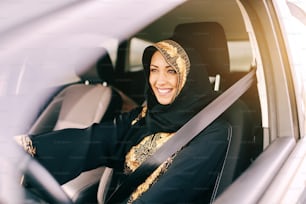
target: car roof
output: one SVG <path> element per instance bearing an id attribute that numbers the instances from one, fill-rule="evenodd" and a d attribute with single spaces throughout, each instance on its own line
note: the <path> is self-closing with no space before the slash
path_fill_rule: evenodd
<path id="1" fill-rule="evenodd" d="M 143 29 L 137 35 L 137 37 L 141 38 L 155 42 L 163 39 L 169 37 L 177 24 L 193 22 L 201 22 L 210 21 L 217 22 L 222 25 L 225 31 L 227 39 L 232 41 L 239 40 L 247 40 L 248 36 L 242 19 L 241 12 L 235 0 L 190 0 L 180 5 L 171 11 Z M 160 33 L 161 29 L 164 32 Z"/>

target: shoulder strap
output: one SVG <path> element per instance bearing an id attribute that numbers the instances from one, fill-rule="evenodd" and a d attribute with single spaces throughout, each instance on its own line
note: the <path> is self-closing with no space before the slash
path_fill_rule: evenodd
<path id="1" fill-rule="evenodd" d="M 183 147 L 219 116 L 237 100 L 242 94 L 246 92 L 253 82 L 255 78 L 256 69 L 252 69 L 251 71 L 238 81 L 229 88 L 198 113 L 184 125 L 162 146 L 152 155 L 145 161 L 130 175 L 122 183 L 118 188 L 114 191 L 106 202 L 108 204 L 117 203 L 121 202 L 129 196 L 135 189 L 139 185 L 161 164 L 167 159 L 178 151 Z"/>

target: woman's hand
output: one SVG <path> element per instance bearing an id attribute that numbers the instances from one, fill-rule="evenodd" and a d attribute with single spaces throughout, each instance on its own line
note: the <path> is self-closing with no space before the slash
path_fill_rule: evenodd
<path id="1" fill-rule="evenodd" d="M 14 136 L 14 139 L 17 143 L 18 144 L 22 147 L 23 147 L 24 150 L 33 157 L 35 156 L 36 152 L 36 148 L 34 147 L 33 146 L 31 138 L 27 135 L 16 135 L 18 136 Z"/>

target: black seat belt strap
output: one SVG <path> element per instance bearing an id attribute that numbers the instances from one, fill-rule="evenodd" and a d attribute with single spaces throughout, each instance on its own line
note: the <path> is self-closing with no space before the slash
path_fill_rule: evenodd
<path id="1" fill-rule="evenodd" d="M 218 117 L 236 101 L 239 97 L 245 93 L 252 84 L 255 79 L 256 70 L 252 68 L 252 70 L 229 88 L 204 108 L 192 118 L 184 125 L 162 146 L 152 155 L 139 166 L 133 173 L 129 175 L 126 179 L 112 194 L 106 202 L 108 204 L 119 203 L 123 201 L 129 195 L 134 191 L 137 186 L 144 182 L 147 177 L 160 165 L 170 157 L 177 152 L 183 147 Z"/>

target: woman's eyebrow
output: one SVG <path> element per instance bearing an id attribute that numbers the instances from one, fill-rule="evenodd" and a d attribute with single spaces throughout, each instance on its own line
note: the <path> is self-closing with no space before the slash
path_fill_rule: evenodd
<path id="1" fill-rule="evenodd" d="M 159 67 L 157 65 L 151 64 L 150 63 L 150 67 L 152 66 L 155 67 Z"/>
<path id="2" fill-rule="evenodd" d="M 150 67 L 154 67 L 158 68 L 159 66 L 154 64 L 150 64 Z M 170 65 L 168 65 L 164 68 L 170 69 L 168 68 L 174 68 Z"/>

